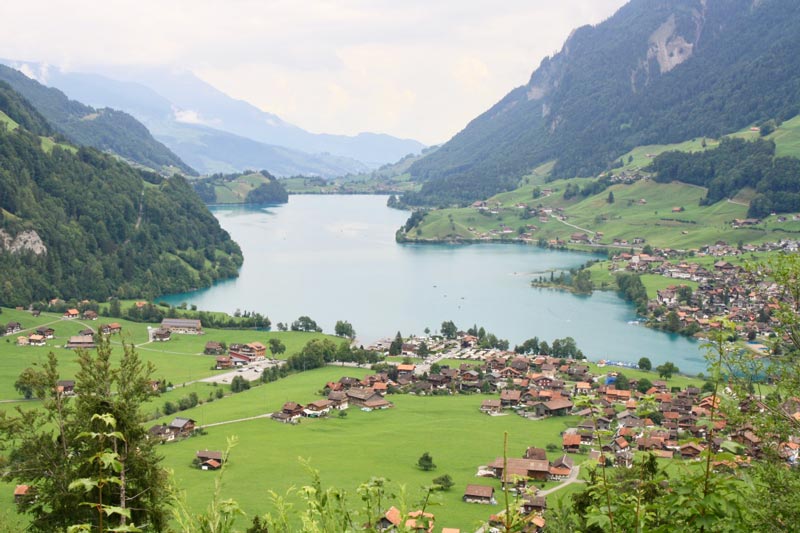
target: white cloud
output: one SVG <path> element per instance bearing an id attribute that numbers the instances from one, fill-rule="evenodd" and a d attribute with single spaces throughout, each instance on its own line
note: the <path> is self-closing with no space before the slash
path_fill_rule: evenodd
<path id="1" fill-rule="evenodd" d="M 30 0 L 0 2 L 0 20 L 9 21 L 0 35 L 0 58 L 40 61 L 87 71 L 94 66 L 155 65 L 187 68 L 230 95 L 245 100 L 309 130 L 352 134 L 361 131 L 379 131 L 432 143 L 444 141 L 520 83 L 524 84 L 541 59 L 559 49 L 573 27 L 604 20 L 627 0 L 503 0 L 453 0 L 432 2 L 428 0 L 175 0 L 167 3 L 153 0 L 78 0 L 71 2 Z"/>

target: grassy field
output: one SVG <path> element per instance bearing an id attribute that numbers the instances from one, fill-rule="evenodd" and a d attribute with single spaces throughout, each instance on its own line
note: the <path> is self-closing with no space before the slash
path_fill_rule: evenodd
<path id="1" fill-rule="evenodd" d="M 27 367 L 44 362 L 51 351 L 58 356 L 63 379 L 72 379 L 77 369 L 75 353 L 63 347 L 69 337 L 88 327 L 96 329 L 103 323 L 118 322 L 122 327 L 122 334 L 111 337 L 112 345 L 119 345 L 123 341 L 135 344 L 142 359 L 153 363 L 157 370 L 156 377 L 178 385 L 221 372 L 212 369 L 215 357 L 202 354 L 206 341 L 217 341 L 246 343 L 258 341 L 266 345 L 271 338 L 278 338 L 286 345 L 287 351 L 279 357 L 285 358 L 300 351 L 307 342 L 314 338 L 328 338 L 341 343 L 339 338 L 318 333 L 206 329 L 206 335 L 174 335 L 168 343 L 148 343 L 147 327 L 153 327 L 157 325 L 101 317 L 98 321 L 65 320 L 58 314 L 42 313 L 40 317 L 33 317 L 29 312 L 3 308 L 0 318 L 3 324 L 13 321 L 21 323 L 24 330 L 20 334 L 29 334 L 39 326 L 47 325 L 54 329 L 56 338 L 48 341 L 46 347 L 18 346 L 16 342 L 17 334 L 0 338 L 3 355 L 0 359 L 0 400 L 15 400 L 21 397 L 14 387 L 14 383 L 21 372 Z"/>
<path id="2" fill-rule="evenodd" d="M 265 495 L 268 488 L 283 494 L 288 488 L 305 485 L 311 480 L 298 459 L 309 459 L 313 467 L 321 470 L 323 483 L 347 489 L 352 507 L 358 506 L 355 488 L 373 476 L 389 478 L 392 491 L 399 494 L 404 486 L 411 505 L 422 495 L 421 487 L 439 475 L 450 474 L 456 484 L 451 490 L 437 495 L 440 505 L 430 509 L 437 515 L 437 532 L 442 525 L 473 530 L 477 523 L 500 510 L 500 506 L 485 506 L 462 503 L 461 498 L 466 483 L 479 483 L 499 487 L 497 480 L 475 478 L 476 469 L 502 455 L 503 432 L 509 432 L 509 456 L 521 456 L 527 446 L 543 446 L 560 440 L 559 433 L 575 421 L 574 417 L 555 418 L 542 421 L 528 421 L 516 416 L 488 417 L 479 413 L 478 406 L 484 395 L 439 397 L 391 396 L 395 409 L 366 413 L 352 408 L 345 419 L 305 420 L 296 427 L 261 419 L 209 428 L 207 435 L 164 446 L 165 464 L 173 469 L 179 486 L 186 487 L 188 499 L 198 511 L 204 507 L 213 488 L 214 474 L 189 467 L 197 449 L 224 449 L 227 437 L 236 436 L 239 442 L 231 453 L 230 467 L 225 474 L 224 496 L 236 498 L 249 514 L 261 514 L 269 510 Z M 324 382 L 330 368 L 293 377 L 238 395 L 257 394 L 287 396 L 287 392 L 299 386 L 292 381 L 318 376 L 316 380 Z M 425 450 L 431 454 L 438 468 L 431 472 L 423 472 L 416 467 L 416 461 Z M 222 409 L 226 400 L 205 406 L 208 411 Z"/>
<path id="3" fill-rule="evenodd" d="M 10 131 L 15 131 L 18 127 L 18 123 L 2 111 L 0 111 L 0 123 L 5 124 Z"/>

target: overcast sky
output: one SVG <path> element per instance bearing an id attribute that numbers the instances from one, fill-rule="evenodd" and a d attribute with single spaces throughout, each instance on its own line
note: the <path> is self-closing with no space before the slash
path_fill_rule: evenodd
<path id="1" fill-rule="evenodd" d="M 602 21 L 628 0 L 192 0 L 0 0 L 0 20 L 4 21 L 0 39 L 0 58 L 46 62 L 65 69 L 84 71 L 103 65 L 154 65 L 188 69 L 231 96 L 245 100 L 292 123 L 315 132 L 354 134 L 363 131 L 383 132 L 432 144 L 447 140 L 513 88 L 525 83 L 542 58 L 558 50 L 573 28 Z"/>

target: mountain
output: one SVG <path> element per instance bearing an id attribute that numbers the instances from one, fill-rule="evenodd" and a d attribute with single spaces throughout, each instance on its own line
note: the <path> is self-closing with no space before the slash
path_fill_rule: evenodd
<path id="1" fill-rule="evenodd" d="M 113 152 L 123 158 L 160 172 L 169 173 L 179 170 L 188 174 L 195 174 L 194 170 L 166 147 L 154 139 L 148 129 L 127 113 L 109 108 L 96 109 L 70 99 L 59 90 L 47 87 L 28 77 L 21 72 L 0 64 L 0 79 L 24 96 L 52 125 L 58 132 L 77 145 L 90 146 L 100 150 Z"/>
<path id="2" fill-rule="evenodd" d="M 0 285 L 0 301 L 4 305 L 26 305 L 33 301 L 51 298 L 102 300 L 114 295 L 122 298 L 145 297 L 209 286 L 214 280 L 235 277 L 242 262 L 241 252 L 183 177 L 176 175 L 167 180 L 155 173 L 135 168 L 113 156 L 89 147 L 76 148 L 47 138 L 54 130 L 34 107 L 4 82 L 0 82 L 0 266 L 4 283 Z"/>
<path id="3" fill-rule="evenodd" d="M 276 178 L 266 171 L 226 175 L 218 174 L 205 178 L 194 180 L 192 184 L 194 189 L 202 200 L 210 204 L 280 204 L 288 202 L 288 194 L 283 184 Z"/>
<path id="4" fill-rule="evenodd" d="M 574 30 L 559 53 L 543 60 L 526 85 L 516 88 L 439 149 L 410 167 L 411 177 L 424 182 L 420 193 L 406 195 L 407 203 L 431 205 L 468 202 L 516 187 L 522 176 L 541 163 L 556 159 L 552 177 L 592 176 L 604 171 L 634 146 L 669 143 L 702 136 L 717 137 L 770 119 L 785 120 L 798 113 L 800 103 L 800 3 L 793 0 L 632 0 L 606 21 L 596 26 L 585 26 Z"/>
<path id="5" fill-rule="evenodd" d="M 223 138 L 230 142 L 236 138 L 219 135 L 225 133 L 259 143 L 258 146 L 269 145 L 291 150 L 295 160 L 299 151 L 316 157 L 312 167 L 328 160 L 332 170 L 346 164 L 355 165 L 336 174 L 296 168 L 287 174 L 316 173 L 327 175 L 338 175 L 350 172 L 358 172 L 393 162 L 410 153 L 418 153 L 425 145 L 413 140 L 396 138 L 385 134 L 361 133 L 355 136 L 315 134 L 288 123 L 276 115 L 263 111 L 248 103 L 228 96 L 187 71 L 151 68 L 129 68 L 107 71 L 106 75 L 91 73 L 69 72 L 45 67 L 41 64 L 8 62 L 13 65 L 24 65 L 32 72 L 40 73 L 47 83 L 59 88 L 72 97 L 96 105 L 115 107 L 129 112 L 147 125 L 157 138 L 161 139 L 169 146 L 175 139 L 184 140 L 179 133 L 193 139 L 197 132 L 178 126 L 204 126 L 208 131 L 217 130 L 204 140 L 205 146 L 212 147 L 216 138 Z M 284 175 L 272 166 L 247 163 L 238 168 L 269 168 L 271 172 Z M 239 147 L 242 154 L 250 150 L 245 147 Z M 179 154 L 181 148 L 172 148 Z"/>

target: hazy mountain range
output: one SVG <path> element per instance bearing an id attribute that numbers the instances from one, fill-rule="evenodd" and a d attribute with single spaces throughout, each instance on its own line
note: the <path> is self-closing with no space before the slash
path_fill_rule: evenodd
<path id="1" fill-rule="evenodd" d="M 313 174 L 329 177 L 368 170 L 395 161 L 408 154 L 419 152 L 425 145 L 413 140 L 400 139 L 384 134 L 364 133 L 354 136 L 315 134 L 286 122 L 276 115 L 263 111 L 248 103 L 228 96 L 187 71 L 153 68 L 110 69 L 103 72 L 69 72 L 39 63 L 3 60 L 7 64 L 49 86 L 58 88 L 71 98 L 96 107 L 109 107 L 127 112 L 143 123 L 155 137 L 187 163 L 202 173 L 233 172 L 248 169 L 266 169 L 276 175 Z"/>

